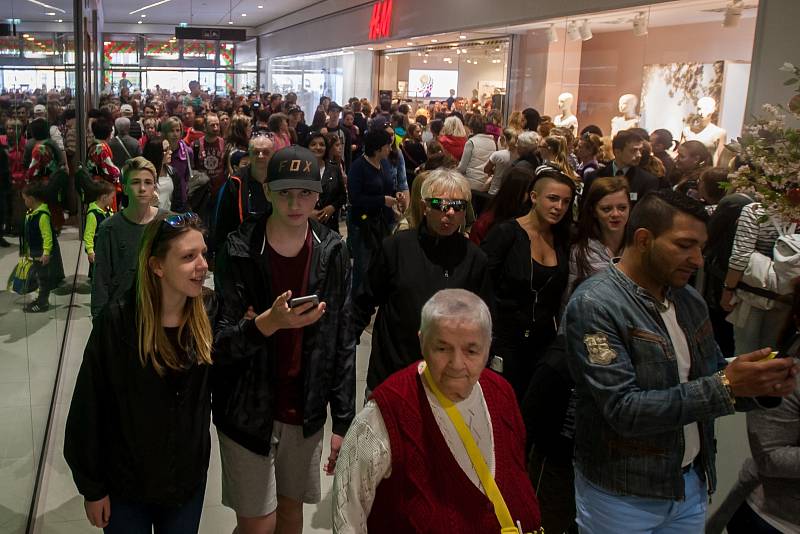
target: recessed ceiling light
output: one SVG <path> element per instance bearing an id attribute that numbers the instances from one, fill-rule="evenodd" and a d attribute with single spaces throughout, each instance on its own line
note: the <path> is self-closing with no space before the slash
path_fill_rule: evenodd
<path id="1" fill-rule="evenodd" d="M 242 17 L 246 17 L 247 15 L 246 13 L 242 13 L 241 15 Z"/>
<path id="2" fill-rule="evenodd" d="M 58 23 L 62 23 L 63 21 L 63 19 L 58 19 L 57 21 Z"/>
<path id="3" fill-rule="evenodd" d="M 259 9 L 263 9 L 264 6 L 262 5 L 258 5 L 257 8 Z"/>
<path id="4" fill-rule="evenodd" d="M 142 24 L 143 22 L 144 21 L 140 20 L 136 22 L 139 24 Z"/>
<path id="5" fill-rule="evenodd" d="M 387 50 L 388 49 L 391 49 L 392 47 L 392 45 L 386 45 Z"/>
<path id="6" fill-rule="evenodd" d="M 160 0 L 158 1 L 153 3 L 142 7 L 133 11 L 129 12 L 129 15 L 131 15 L 159 5 L 161 5 L 170 1 L 172 0 Z M 31 1 L 33 0 L 28 0 Z"/>
<path id="7" fill-rule="evenodd" d="M 431 39 L 432 44 L 433 43 L 437 43 L 438 41 L 438 39 Z"/>
<path id="8" fill-rule="evenodd" d="M 370 51 L 374 50 L 374 47 L 368 47 L 367 49 Z"/>
<path id="9" fill-rule="evenodd" d="M 142 18 L 146 18 L 147 15 L 145 14 L 141 14 L 140 17 Z"/>
<path id="10" fill-rule="evenodd" d="M 57 14 L 54 12 L 46 12 L 45 14 L 49 16 L 54 16 Z"/>
<path id="11" fill-rule="evenodd" d="M 427 59 L 423 59 L 423 63 L 426 64 L 428 63 L 428 60 Z"/>
<path id="12" fill-rule="evenodd" d="M 29 36 L 29 34 L 25 33 L 23 34 L 23 38 L 27 39 Z"/>
<path id="13" fill-rule="evenodd" d="M 466 38 L 467 40 L 467 36 L 462 34 L 463 35 L 459 35 L 459 39 L 465 40 Z"/>
<path id="14" fill-rule="evenodd" d="M 231 25 L 234 23 L 231 21 L 229 21 L 228 24 Z"/>
<path id="15" fill-rule="evenodd" d="M 412 41 L 410 41 L 406 43 L 408 44 L 406 45 L 412 46 L 414 43 Z"/>

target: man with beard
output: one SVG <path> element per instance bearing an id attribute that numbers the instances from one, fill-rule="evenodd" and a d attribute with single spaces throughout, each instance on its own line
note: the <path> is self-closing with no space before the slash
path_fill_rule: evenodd
<path id="1" fill-rule="evenodd" d="M 706 304 L 700 295 L 687 283 L 703 262 L 702 251 L 707 240 L 706 213 L 702 204 L 680 193 L 668 190 L 650 193 L 638 202 L 629 219 L 622 260 L 582 283 L 570 299 L 562 326 L 565 331 L 570 370 L 576 382 L 575 491 L 577 522 L 581 531 L 605 534 L 624 532 L 703 533 L 708 496 L 716 487 L 714 419 L 760 406 L 775 405 L 794 391 L 798 369 L 792 358 L 769 359 L 770 347 L 739 356 L 728 365 L 715 342 Z"/>

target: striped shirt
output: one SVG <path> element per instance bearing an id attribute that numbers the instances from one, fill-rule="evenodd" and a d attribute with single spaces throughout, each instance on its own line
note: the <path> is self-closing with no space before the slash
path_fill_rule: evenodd
<path id="1" fill-rule="evenodd" d="M 738 222 L 728 267 L 733 270 L 743 272 L 746 268 L 753 252 L 758 252 L 772 259 L 774 245 L 779 235 L 778 231 L 769 217 L 759 222 L 767 213 L 760 203 L 752 203 L 745 206 L 742 210 Z"/>

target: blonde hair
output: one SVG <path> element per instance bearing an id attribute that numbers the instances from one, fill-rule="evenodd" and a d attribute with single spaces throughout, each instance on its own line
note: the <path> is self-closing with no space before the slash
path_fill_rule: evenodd
<path id="1" fill-rule="evenodd" d="M 405 211 L 404 215 L 408 223 L 408 228 L 413 229 L 418 227 L 424 216 L 424 202 L 422 196 L 422 187 L 429 176 L 431 171 L 426 171 L 419 173 L 415 178 L 410 193 L 409 205 Z"/>
<path id="2" fill-rule="evenodd" d="M 447 135 L 455 137 L 466 137 L 467 135 L 464 125 L 458 117 L 454 116 L 450 116 L 445 119 L 443 127 L 439 135 Z"/>
<path id="3" fill-rule="evenodd" d="M 553 154 L 553 159 L 549 162 L 558 168 L 562 172 L 574 180 L 578 179 L 576 174 L 569 161 L 568 152 L 567 141 L 565 137 L 557 135 L 551 135 L 544 138 L 544 142 L 547 146 L 548 150 Z"/>
<path id="4" fill-rule="evenodd" d="M 146 171 L 152 175 L 156 185 L 158 182 L 158 174 L 153 164 L 148 160 L 142 156 L 137 156 L 127 161 L 122 170 L 122 181 L 123 185 L 127 184 L 129 177 L 133 172 Z"/>
<path id="5" fill-rule="evenodd" d="M 138 348 L 140 361 L 143 367 L 150 363 L 159 376 L 164 376 L 165 369 L 178 370 L 183 368 L 181 360 L 178 355 L 177 348 L 194 356 L 194 364 L 211 364 L 212 330 L 204 304 L 202 296 L 187 298 L 178 332 L 178 347 L 173 346 L 160 322 L 163 302 L 160 280 L 150 267 L 149 260 L 153 257 L 162 259 L 166 257 L 172 241 L 179 236 L 191 230 L 200 231 L 199 222 L 189 221 L 179 228 L 175 228 L 163 221 L 168 215 L 155 218 L 146 226 L 139 249 L 136 286 L 137 292 L 137 316 Z"/>
<path id="6" fill-rule="evenodd" d="M 515 130 L 518 133 L 524 131 L 525 127 L 525 118 L 521 111 L 515 111 L 510 114 L 508 124 L 508 128 Z"/>
<path id="7" fill-rule="evenodd" d="M 464 200 L 471 201 L 471 189 L 467 180 L 461 173 L 454 169 L 442 168 L 429 171 L 421 188 L 421 199 L 431 198 L 435 194 L 450 194 L 454 192 L 461 193 Z"/>
<path id="8" fill-rule="evenodd" d="M 183 129 L 182 122 L 177 116 L 172 116 L 165 119 L 161 123 L 160 128 L 161 134 L 165 135 L 177 124 L 182 135 Z"/>

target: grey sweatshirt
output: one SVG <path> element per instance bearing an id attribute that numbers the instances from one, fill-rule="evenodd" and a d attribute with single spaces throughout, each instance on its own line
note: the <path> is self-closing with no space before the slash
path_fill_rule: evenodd
<path id="1" fill-rule="evenodd" d="M 107 302 L 114 301 L 126 291 L 134 282 L 136 275 L 138 248 L 145 226 L 131 221 L 120 212 L 102 222 L 98 230 L 95 242 L 95 260 L 92 281 L 91 310 L 92 316 L 96 317 Z M 157 217 L 168 212 L 159 209 Z"/>

